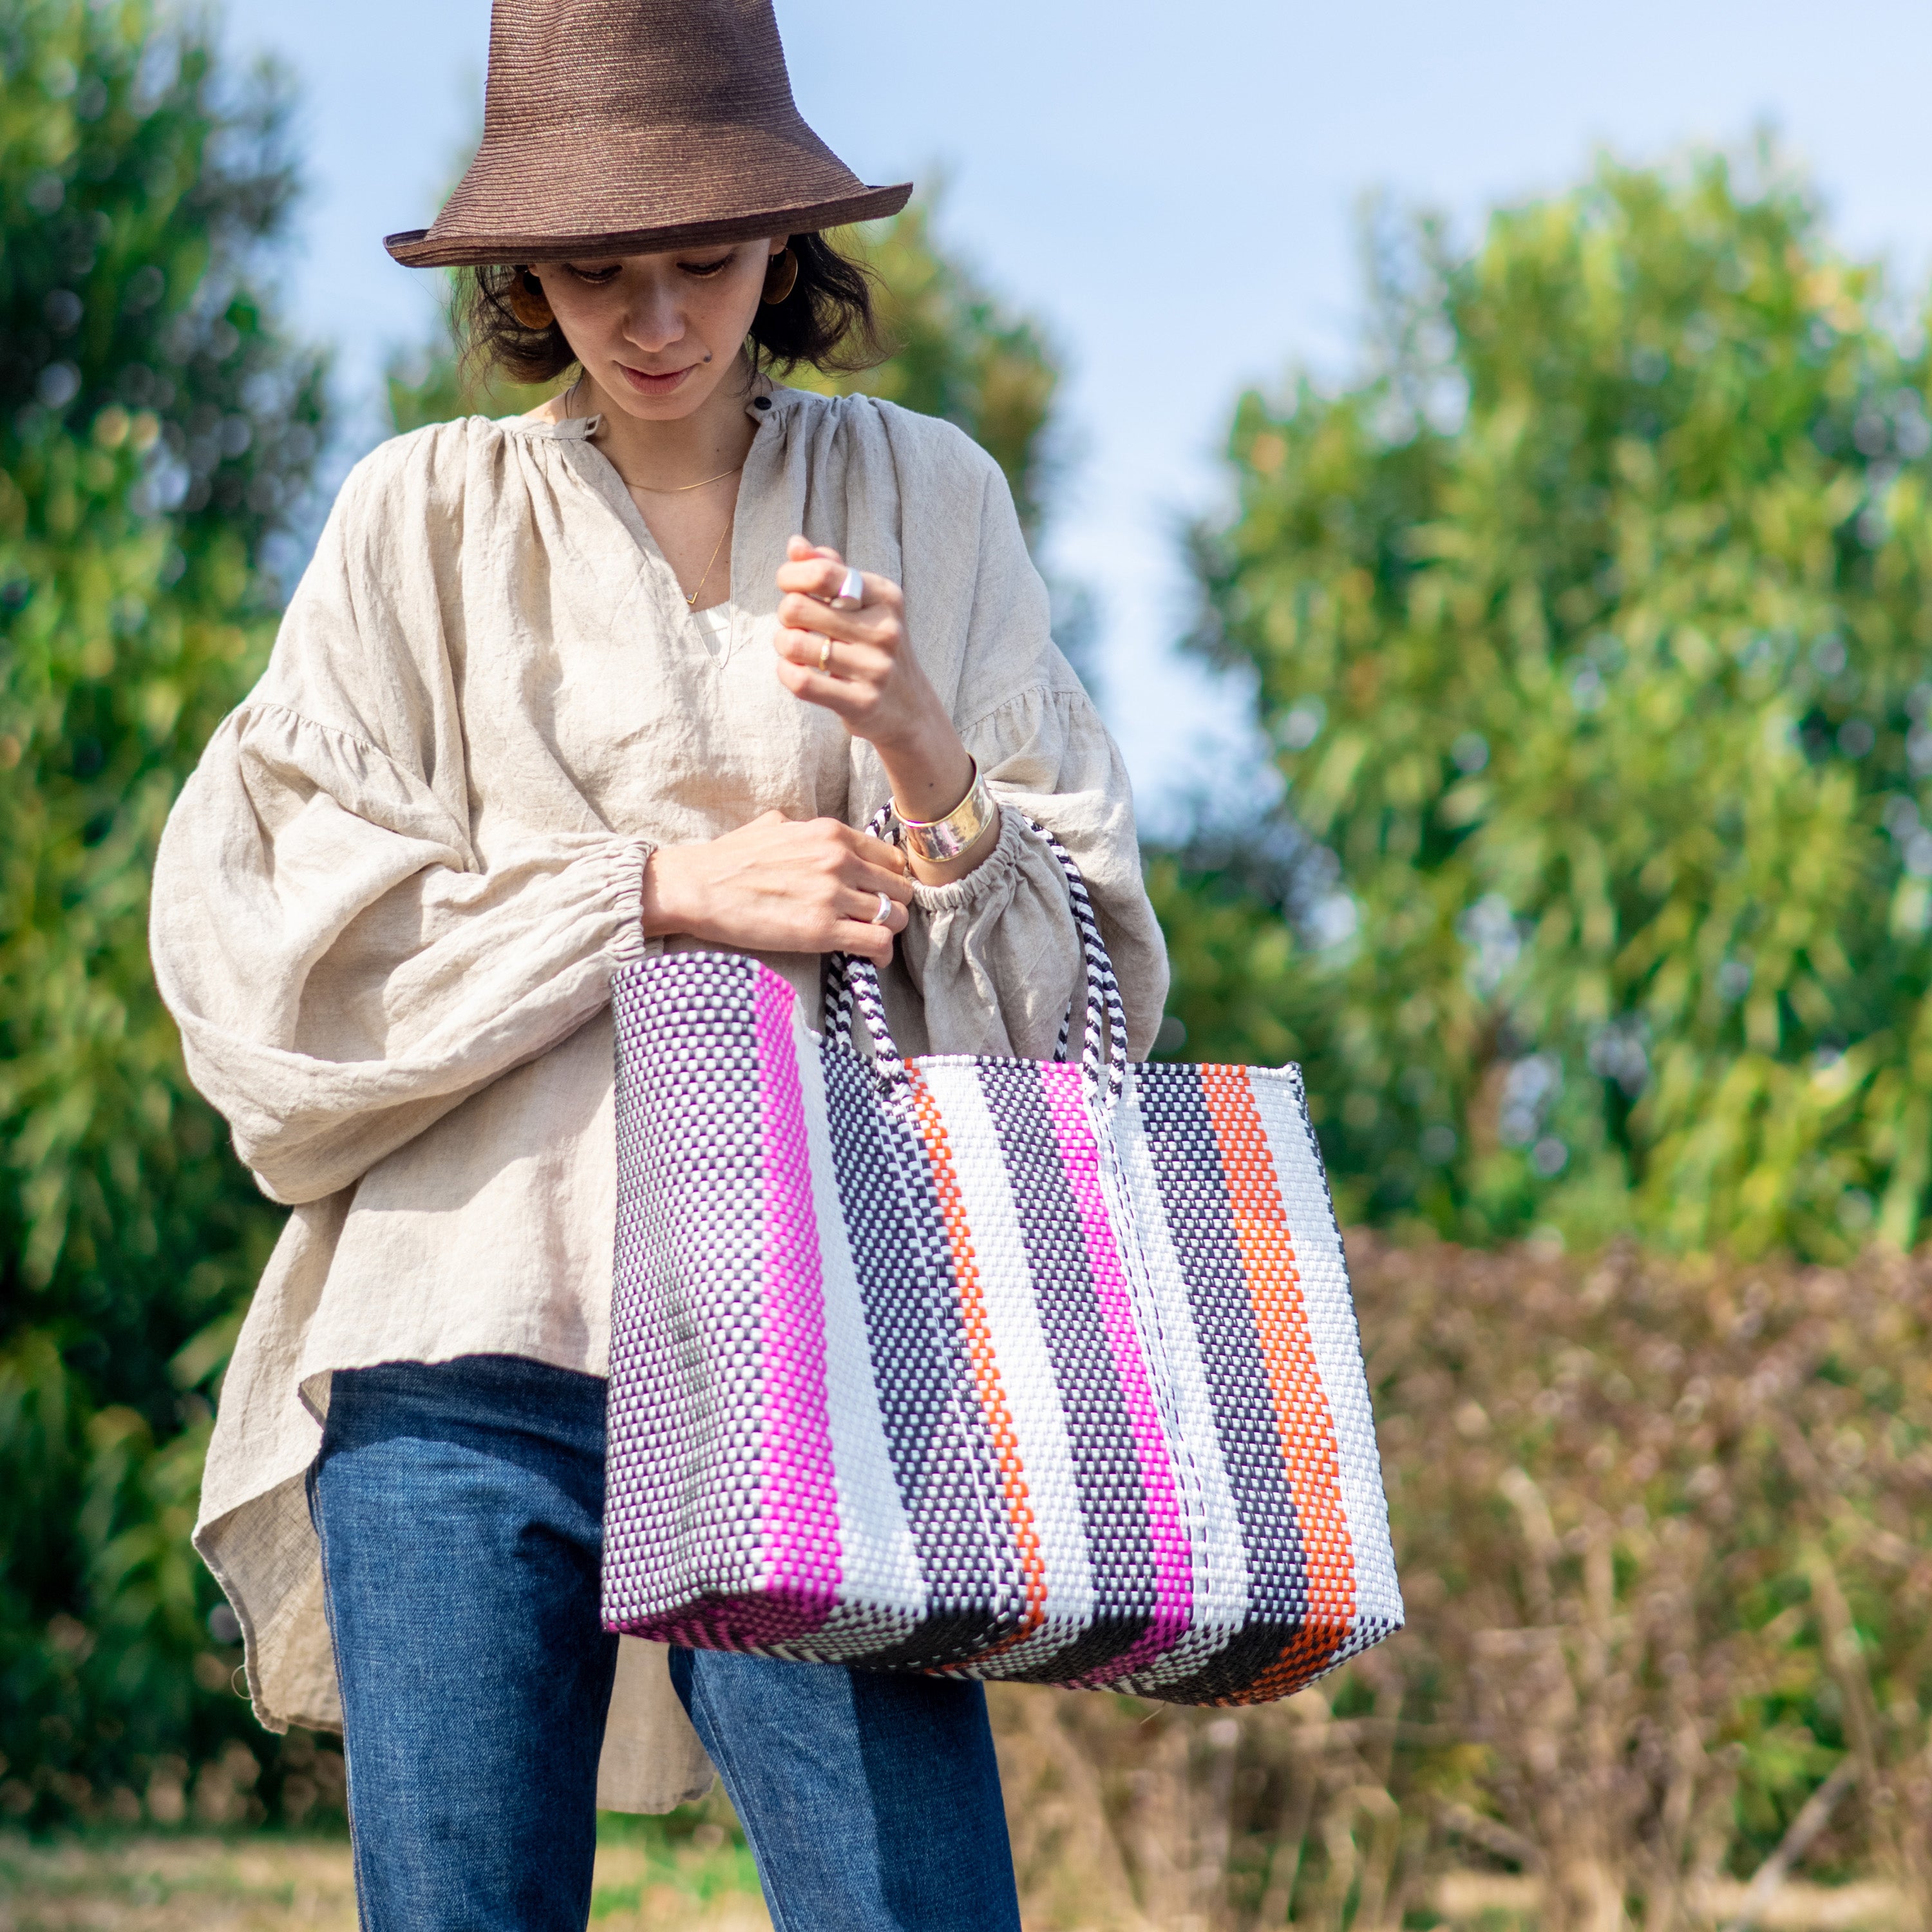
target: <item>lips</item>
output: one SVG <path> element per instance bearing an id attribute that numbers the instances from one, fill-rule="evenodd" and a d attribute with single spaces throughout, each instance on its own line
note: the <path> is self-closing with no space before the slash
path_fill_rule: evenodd
<path id="1" fill-rule="evenodd" d="M 691 364 L 674 371 L 659 374 L 638 370 L 621 364 L 616 365 L 631 387 L 639 394 L 653 396 L 668 394 L 675 391 L 690 374 Z"/>

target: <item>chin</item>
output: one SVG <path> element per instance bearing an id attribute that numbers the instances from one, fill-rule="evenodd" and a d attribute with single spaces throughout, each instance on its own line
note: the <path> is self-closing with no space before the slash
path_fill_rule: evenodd
<path id="1" fill-rule="evenodd" d="M 640 420 L 672 421 L 681 419 L 694 413 L 705 399 L 704 395 L 691 396 L 681 393 L 656 398 L 643 398 L 617 391 L 606 391 L 615 407 L 625 414 Z"/>
<path id="2" fill-rule="evenodd" d="M 680 419 L 695 412 L 716 391 L 724 376 L 706 365 L 694 368 L 675 388 L 656 394 L 639 392 L 617 366 L 610 366 L 598 375 L 598 386 L 617 408 L 630 416 L 644 420 L 670 421 Z"/>

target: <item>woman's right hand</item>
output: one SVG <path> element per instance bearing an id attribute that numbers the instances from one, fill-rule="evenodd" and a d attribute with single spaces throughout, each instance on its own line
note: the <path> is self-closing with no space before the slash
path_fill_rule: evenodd
<path id="1" fill-rule="evenodd" d="M 643 925 L 646 936 L 684 935 L 752 952 L 806 953 L 844 951 L 884 966 L 891 957 L 892 937 L 908 923 L 913 886 L 900 849 L 828 818 L 795 822 L 773 810 L 717 840 L 654 849 L 644 870 Z M 881 893 L 891 902 L 887 920 L 874 923 Z"/>

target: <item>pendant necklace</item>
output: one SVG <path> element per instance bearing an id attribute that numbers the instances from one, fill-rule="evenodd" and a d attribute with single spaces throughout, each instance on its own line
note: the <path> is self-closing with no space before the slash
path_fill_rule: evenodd
<path id="1" fill-rule="evenodd" d="M 688 608 L 694 612 L 698 599 L 701 594 L 732 526 L 733 518 L 728 516 L 717 544 L 697 585 L 685 599 Z"/>

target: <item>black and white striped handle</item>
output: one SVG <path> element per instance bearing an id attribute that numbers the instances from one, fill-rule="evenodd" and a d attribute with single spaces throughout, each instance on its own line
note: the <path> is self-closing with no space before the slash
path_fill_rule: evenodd
<path id="1" fill-rule="evenodd" d="M 1124 1090 L 1127 1060 L 1126 1028 L 1118 983 L 1083 877 L 1072 856 L 1047 826 L 1023 814 L 1020 821 L 1052 854 L 1065 878 L 1083 951 L 1087 992 L 1082 1066 L 1088 1081 L 1112 1101 Z M 905 1065 L 889 1027 L 877 970 L 868 960 L 841 952 L 828 955 L 826 984 L 826 1024 L 833 1037 L 850 1046 L 854 1007 L 864 1022 L 879 1073 L 886 1080 L 903 1079 Z M 866 829 L 874 837 L 890 836 L 890 808 L 882 808 Z M 1068 1028 L 1063 1025 L 1056 1060 L 1064 1060 L 1068 1040 Z"/>

